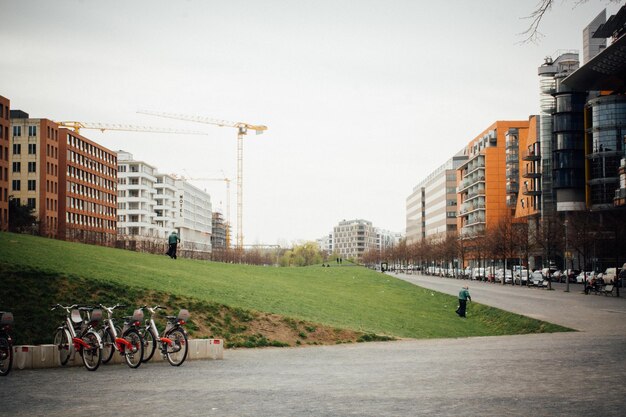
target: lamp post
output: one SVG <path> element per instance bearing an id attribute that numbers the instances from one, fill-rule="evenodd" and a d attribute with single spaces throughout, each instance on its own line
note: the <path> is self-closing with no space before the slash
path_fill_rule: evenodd
<path id="1" fill-rule="evenodd" d="M 569 254 L 568 249 L 568 219 L 565 219 L 564 225 L 565 239 L 565 252 L 564 257 L 565 275 L 566 287 L 565 292 L 569 292 L 570 291 L 569 286 L 569 277 L 567 271 L 567 262 Z"/>

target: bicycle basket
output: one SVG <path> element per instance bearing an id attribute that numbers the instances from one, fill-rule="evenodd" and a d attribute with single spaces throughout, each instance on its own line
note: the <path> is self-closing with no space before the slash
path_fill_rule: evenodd
<path id="1" fill-rule="evenodd" d="M 9 325 L 13 324 L 14 320 L 13 315 L 11 312 L 4 312 L 0 313 L 0 325 Z"/>
<path id="2" fill-rule="evenodd" d="M 190 314 L 188 310 L 186 309 L 181 309 L 178 315 L 178 320 L 181 320 L 186 321 L 190 318 Z"/>

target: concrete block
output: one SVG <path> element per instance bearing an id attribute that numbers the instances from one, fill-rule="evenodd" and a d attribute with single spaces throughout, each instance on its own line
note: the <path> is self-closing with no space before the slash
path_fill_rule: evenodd
<path id="1" fill-rule="evenodd" d="M 215 360 L 219 359 L 223 359 L 223 353 L 224 345 L 223 340 L 219 339 L 209 339 L 208 353 L 207 357 Z"/>
<path id="2" fill-rule="evenodd" d="M 206 358 L 208 354 L 208 339 L 189 339 L 188 342 L 188 359 L 193 360 Z"/>
<path id="3" fill-rule="evenodd" d="M 60 359 L 58 351 L 57 346 L 52 344 L 33 346 L 32 363 L 32 369 L 46 368 L 50 368 L 58 366 Z"/>
<path id="4" fill-rule="evenodd" d="M 14 350 L 13 367 L 20 370 L 27 369 L 32 369 L 33 365 L 33 352 L 35 346 L 31 345 L 21 345 L 12 347 Z"/>

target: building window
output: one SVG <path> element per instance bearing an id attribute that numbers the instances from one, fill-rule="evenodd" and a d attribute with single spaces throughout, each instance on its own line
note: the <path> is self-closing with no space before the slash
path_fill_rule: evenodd
<path id="1" fill-rule="evenodd" d="M 16 191 L 20 191 L 21 189 L 21 184 L 20 180 L 13 180 L 12 183 L 12 190 Z"/>
<path id="2" fill-rule="evenodd" d="M 29 126 L 28 129 L 28 136 L 31 137 L 32 137 L 37 135 L 37 126 Z"/>
<path id="3" fill-rule="evenodd" d="M 29 173 L 33 173 L 36 172 L 36 162 L 28 162 L 28 171 Z"/>
<path id="4" fill-rule="evenodd" d="M 27 206 L 32 209 L 35 209 L 36 203 L 36 199 L 34 198 L 28 198 L 27 202 Z"/>
<path id="5" fill-rule="evenodd" d="M 13 162 L 12 165 L 12 171 L 13 173 L 17 173 L 21 172 L 21 163 L 19 162 Z"/>
<path id="6" fill-rule="evenodd" d="M 21 126 L 13 126 L 13 136 L 16 137 L 20 137 L 21 135 Z"/>
<path id="7" fill-rule="evenodd" d="M 36 180 L 28 180 L 28 190 L 31 191 L 35 191 L 36 189 Z"/>
<path id="8" fill-rule="evenodd" d="M 36 144 L 28 144 L 28 154 L 35 155 L 36 153 Z"/>
<path id="9" fill-rule="evenodd" d="M 20 155 L 21 153 L 21 144 L 13 144 L 13 154 L 16 155 Z"/>

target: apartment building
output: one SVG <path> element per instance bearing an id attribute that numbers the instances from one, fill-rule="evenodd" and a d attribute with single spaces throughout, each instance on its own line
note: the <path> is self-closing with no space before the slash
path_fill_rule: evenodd
<path id="1" fill-rule="evenodd" d="M 211 243 L 212 229 L 212 207 L 210 195 L 191 184 L 187 181 L 183 179 L 177 179 L 175 183 L 177 195 L 177 211 L 175 219 L 175 228 L 178 230 L 181 241 L 180 248 L 192 257 L 208 257 L 212 249 Z"/>
<path id="2" fill-rule="evenodd" d="M 553 154 L 554 114 L 557 109 L 557 99 L 554 95 L 557 91 L 557 82 L 565 78 L 579 67 L 578 51 L 572 50 L 558 51 L 555 59 L 547 57 L 544 62 L 538 69 L 538 74 L 540 78 L 540 133 L 541 177 L 541 211 L 542 219 L 555 217 L 557 209 L 556 194 L 553 184 Z M 557 131 L 561 129 L 561 126 L 557 126 Z"/>
<path id="3" fill-rule="evenodd" d="M 59 155 L 59 216 L 59 238 L 67 240 L 110 246 L 115 245 L 116 235 L 117 193 L 117 157 L 116 153 L 92 141 L 76 132 L 61 127 L 58 131 Z"/>
<path id="4" fill-rule="evenodd" d="M 376 227 L 375 230 L 375 248 L 380 251 L 383 251 L 387 249 L 390 249 L 398 245 L 403 238 L 404 237 L 402 233 L 390 231 L 388 230 Z"/>
<path id="5" fill-rule="evenodd" d="M 515 217 L 520 218 L 535 218 L 540 216 L 541 205 L 541 161 L 539 137 L 540 116 L 534 115 L 529 118 L 528 134 L 523 137 L 519 138 L 519 179 L 520 187 L 515 206 Z"/>
<path id="6" fill-rule="evenodd" d="M 325 235 L 320 238 L 316 239 L 316 241 L 321 251 L 326 253 L 328 254 L 332 254 L 333 252 L 333 234 L 332 232 Z"/>
<path id="7" fill-rule="evenodd" d="M 360 259 L 363 254 L 369 250 L 376 248 L 376 231 L 371 222 L 363 219 L 357 219 L 353 220 L 344 220 L 334 227 L 333 233 L 334 241 L 334 252 L 345 259 L 352 259 L 356 260 Z"/>
<path id="8" fill-rule="evenodd" d="M 461 236 L 469 237 L 482 235 L 488 228 L 494 227 L 506 214 L 513 212 L 514 206 L 511 196 L 518 185 L 512 181 L 512 177 L 507 178 L 507 169 L 512 170 L 519 169 L 519 151 L 512 152 L 510 148 L 518 146 L 520 136 L 526 141 L 529 121 L 497 121 L 489 127 L 469 143 L 464 152 L 468 159 L 457 168 L 457 179 L 458 183 L 457 200 L 459 208 L 457 222 L 457 227 Z"/>
<path id="9" fill-rule="evenodd" d="M 162 231 L 162 236 L 168 236 L 175 228 L 175 218 L 178 211 L 177 204 L 177 196 L 176 179 L 171 175 L 155 172 L 156 182 L 154 185 L 156 193 L 154 195 L 155 202 L 154 207 L 155 216 L 154 221 L 158 229 Z"/>
<path id="10" fill-rule="evenodd" d="M 10 143 L 9 135 L 10 125 L 10 100 L 0 95 L 0 231 L 7 231 L 9 220 L 9 177 Z"/>
<path id="11" fill-rule="evenodd" d="M 155 167 L 143 161 L 134 160 L 132 154 L 119 150 L 117 156 L 117 239 L 139 242 L 152 240 L 165 239 L 169 233 L 165 229 L 157 227 L 155 220 L 155 201 L 154 197 L 156 193 L 155 185 L 157 180 Z"/>
<path id="12" fill-rule="evenodd" d="M 455 155 L 431 173 L 414 187 L 412 192 L 406 200 L 406 237 L 408 245 L 427 238 L 439 239 L 445 238 L 446 234 L 456 232 L 457 228 L 457 175 L 456 171 L 462 163 L 468 160 L 462 149 Z"/>
<path id="13" fill-rule="evenodd" d="M 59 238 L 60 215 L 61 211 L 59 193 L 63 183 L 60 177 L 61 166 L 60 162 L 61 148 L 58 125 L 51 120 L 38 118 L 30 118 L 27 112 L 19 110 L 10 110 L 11 128 L 11 148 L 10 169 L 11 183 L 10 196 L 22 205 L 26 205 L 33 210 L 38 222 L 39 234 L 54 238 Z"/>

